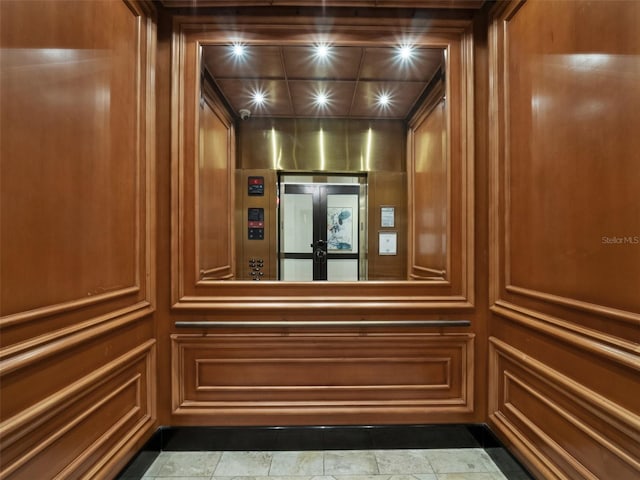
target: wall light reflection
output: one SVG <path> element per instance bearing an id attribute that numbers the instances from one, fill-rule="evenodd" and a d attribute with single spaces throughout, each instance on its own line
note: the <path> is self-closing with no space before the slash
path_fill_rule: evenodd
<path id="1" fill-rule="evenodd" d="M 319 140 L 320 162 L 320 169 L 325 171 L 326 167 L 325 151 L 324 146 L 324 133 L 323 128 L 320 128 L 319 135 Z"/>

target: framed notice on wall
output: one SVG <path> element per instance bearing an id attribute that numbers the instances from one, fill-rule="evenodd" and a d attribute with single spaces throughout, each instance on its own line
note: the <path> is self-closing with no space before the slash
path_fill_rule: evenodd
<path id="1" fill-rule="evenodd" d="M 391 206 L 381 206 L 381 227 L 395 227 L 395 207 Z"/>
<path id="2" fill-rule="evenodd" d="M 379 234 L 379 255 L 397 255 L 397 232 L 380 231 Z"/>

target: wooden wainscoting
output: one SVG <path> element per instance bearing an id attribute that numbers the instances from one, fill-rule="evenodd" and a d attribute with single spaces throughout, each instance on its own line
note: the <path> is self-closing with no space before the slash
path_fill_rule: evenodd
<path id="1" fill-rule="evenodd" d="M 628 127 L 640 123 L 638 67 L 640 4 L 624 2 L 530 2 L 504 2 L 495 7 L 490 34 L 491 118 L 490 143 L 491 169 L 490 292 L 492 317 L 490 321 L 489 414 L 492 426 L 513 445 L 520 458 L 543 477 L 550 479 L 605 478 L 628 479 L 640 477 L 640 404 L 637 399 L 640 364 L 640 203 L 636 192 L 640 191 L 637 156 L 640 140 Z"/>
<path id="2" fill-rule="evenodd" d="M 492 391 L 490 407 L 494 413 L 493 420 L 514 442 L 525 447 L 537 457 L 546 478 L 593 478 L 593 472 L 603 471 L 603 463 L 610 478 L 630 479 L 635 478 L 640 470 L 640 415 L 614 402 L 497 338 L 490 338 L 490 364 Z M 624 388 L 628 391 L 634 391 L 634 382 L 629 377 Z"/>
<path id="3" fill-rule="evenodd" d="M 414 422 L 441 422 L 454 415 L 473 411 L 473 366 L 474 334 L 468 334 L 337 334 L 272 334 L 200 335 L 184 334 L 172 335 L 173 413 L 179 415 L 206 415 L 212 424 L 269 424 L 277 414 L 278 424 L 289 424 L 305 421 L 309 424 L 337 424 L 347 422 L 391 422 L 409 418 Z"/>
<path id="4" fill-rule="evenodd" d="M 1 66 L 1 189 L 0 356 L 0 445 L 1 479 L 113 478 L 155 429 L 155 333 L 153 313 L 155 283 L 154 254 L 154 122 L 155 14 L 150 3 L 131 1 L 96 2 L 24 1 L 0 1 Z"/>

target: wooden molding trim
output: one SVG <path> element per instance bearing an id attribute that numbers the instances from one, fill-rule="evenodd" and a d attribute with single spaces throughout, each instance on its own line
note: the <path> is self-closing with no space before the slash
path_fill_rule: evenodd
<path id="1" fill-rule="evenodd" d="M 640 358 L 638 354 L 639 345 L 616 337 L 582 327 L 576 324 L 523 308 L 505 301 L 500 301 L 495 305 L 490 310 L 495 314 L 587 351 L 593 353 L 634 370 L 640 370 Z"/>
<path id="2" fill-rule="evenodd" d="M 523 459 L 525 464 L 530 464 L 532 468 L 540 472 L 540 477 L 549 480 L 573 480 L 568 476 L 546 456 L 542 449 L 513 424 L 503 413 L 498 412 L 490 416 L 493 422 L 495 427 L 513 443 L 524 458 Z M 558 453 L 559 449 L 555 443 L 554 451 Z M 597 480 L 594 476 L 588 476 L 592 480 Z"/>
<path id="3" fill-rule="evenodd" d="M 143 359 L 146 365 L 145 372 L 147 376 L 152 372 L 155 344 L 155 340 L 149 340 L 139 346 L 76 382 L 64 388 L 55 394 L 22 411 L 18 414 L 0 423 L 0 436 L 4 450 L 42 426 L 99 388 L 123 369 L 137 361 Z M 120 392 L 134 384 L 138 390 L 138 402 L 144 402 L 145 415 L 139 420 L 137 430 L 147 426 L 155 417 L 155 404 L 151 390 L 146 391 L 146 398 L 141 397 L 140 386 L 140 374 L 138 373 L 93 405 L 82 414 L 48 437 L 45 442 L 41 442 L 3 470 L 4 476 L 26 464 L 41 452 L 104 405 Z M 122 425 L 133 418 L 144 406 L 139 403 L 107 431 L 102 436 L 100 441 L 93 444 L 91 448 L 75 461 L 79 461 L 94 453 L 107 440 L 111 431 L 115 431 Z M 149 385 L 153 386 L 153 382 L 149 377 Z"/>
<path id="4" fill-rule="evenodd" d="M 584 478 L 597 478 L 537 424 L 535 419 L 529 417 L 510 401 L 510 386 L 515 385 L 544 405 L 607 451 L 611 452 L 631 469 L 640 470 L 640 463 L 630 452 L 626 451 L 623 444 L 617 443 L 600 432 L 586 421 L 569 412 L 562 404 L 542 392 L 517 373 L 501 368 L 499 359 L 504 358 L 519 366 L 527 373 L 574 406 L 598 419 L 602 419 L 626 438 L 640 438 L 640 416 L 626 409 L 515 348 L 492 336 L 489 340 L 490 372 L 490 390 L 492 397 L 490 403 L 490 416 L 504 434 L 517 441 L 521 450 L 528 459 L 538 467 L 542 464 L 554 472 L 554 476 L 548 478 L 573 478 L 565 476 L 538 446 L 541 441 L 569 466 Z M 509 419 L 511 415 L 539 438 L 533 439 L 529 438 Z M 503 379 L 505 385 L 500 389 L 500 375 Z"/>
<path id="5" fill-rule="evenodd" d="M 370 8 L 375 7 L 398 8 L 420 8 L 431 9 L 440 8 L 463 9 L 480 9 L 486 0 L 326 0 L 322 2 L 323 7 L 361 7 Z M 314 7 L 318 6 L 318 0 L 246 0 L 244 1 L 232 0 L 161 0 L 161 3 L 168 8 L 194 7 L 194 2 L 196 7 L 211 7 L 268 6 L 310 6 Z"/>
<path id="6" fill-rule="evenodd" d="M 0 425 L 0 437 L 6 438 L 8 432 L 16 431 L 13 441 L 23 436 L 54 415 L 53 408 L 63 409 L 63 405 L 75 400 L 80 395 L 85 394 L 98 386 L 104 380 L 123 367 L 141 357 L 150 355 L 156 343 L 152 338 L 131 351 L 107 364 L 80 380 L 58 392 L 55 396 L 44 399 L 40 402 L 20 412 L 20 414 L 5 420 Z M 38 417 L 41 421 L 35 421 Z"/>
<path id="7" fill-rule="evenodd" d="M 348 328 L 377 327 L 433 327 L 437 328 L 448 327 L 467 327 L 471 325 L 470 320 L 373 320 L 351 321 L 332 321 L 321 320 L 317 321 L 176 321 L 174 325 L 178 328 L 199 328 L 206 329 L 227 328 L 231 327 L 236 328 L 294 328 L 298 327 L 309 328 L 344 327 Z"/>
<path id="8" fill-rule="evenodd" d="M 396 313 L 400 311 L 408 311 L 415 312 L 424 310 L 426 305 L 432 310 L 450 310 L 473 309 L 474 305 L 466 301 L 465 297 L 418 297 L 408 301 L 393 299 L 379 299 L 372 301 L 368 297 L 341 299 L 343 298 L 326 298 L 320 299 L 314 298 L 304 299 L 287 297 L 257 298 L 248 304 L 245 297 L 231 297 L 220 300 L 198 297 L 186 297 L 172 306 L 172 310 L 193 312 L 198 311 L 218 311 L 253 312 L 257 310 L 293 313 L 314 311 L 319 312 L 330 312 L 334 314 L 342 312 L 367 312 L 392 311 Z"/>
<path id="9" fill-rule="evenodd" d="M 553 303 L 565 307 L 587 312 L 592 314 L 609 318 L 616 320 L 628 322 L 640 326 L 640 314 L 630 312 L 582 301 L 575 299 L 537 291 L 512 285 L 507 285 L 504 289 L 508 292 L 529 297 L 549 303 Z"/>
<path id="10" fill-rule="evenodd" d="M 544 438 L 546 443 L 567 458 L 572 467 L 586 478 L 589 476 L 590 472 L 581 465 L 576 459 L 563 449 L 548 435 L 515 406 L 509 402 L 509 387 L 512 383 L 516 384 L 545 405 L 592 439 L 604 449 L 613 453 L 620 459 L 636 470 L 640 471 L 640 462 L 625 451 L 618 445 L 606 438 L 596 430 L 569 412 L 552 399 L 546 396 L 541 392 L 529 385 L 523 379 L 516 377 L 512 372 L 504 371 L 505 381 L 505 408 L 536 432 L 539 437 Z M 622 431 L 627 429 L 623 426 L 618 426 Z"/>
<path id="11" fill-rule="evenodd" d="M 489 415 L 489 418 L 493 425 L 501 434 L 505 436 L 509 444 L 513 445 L 517 456 L 533 471 L 540 473 L 539 478 L 543 478 L 547 480 L 573 480 L 568 477 L 541 452 L 543 451 L 534 444 L 512 423 L 508 420 L 502 412 L 498 411 Z"/>
<path id="12" fill-rule="evenodd" d="M 0 350 L 0 377 L 4 376 L 30 364 L 42 361 L 51 356 L 65 351 L 145 317 L 152 313 L 147 302 L 142 302 L 131 307 L 118 311 L 111 312 L 104 316 L 74 325 L 68 328 L 50 333 Z"/>
<path id="13" fill-rule="evenodd" d="M 137 294 L 140 290 L 140 286 L 133 286 L 116 290 L 109 292 L 71 301 L 39 308 L 25 312 L 8 315 L 0 318 L 0 328 L 4 328 L 50 316 L 65 313 L 74 310 L 87 307 L 119 298 Z"/>
<path id="14" fill-rule="evenodd" d="M 274 414 L 281 416 L 332 414 L 347 414 L 355 408 L 364 413 L 380 412 L 401 414 L 416 413 L 427 407 L 432 411 L 451 413 L 473 412 L 474 335 L 402 334 L 380 334 L 373 336 L 354 334 L 291 334 L 284 338 L 264 334 L 204 335 L 180 334 L 171 336 L 172 346 L 172 393 L 173 415 L 235 416 L 252 415 L 261 418 Z M 431 364 L 445 378 L 415 383 L 413 378 L 408 382 L 379 381 L 371 383 L 358 377 L 357 385 L 346 384 L 354 374 L 356 365 L 361 364 L 369 369 L 380 363 L 386 364 L 407 363 L 416 365 Z M 345 377 L 335 385 L 301 382 L 283 379 L 278 383 L 270 376 L 262 385 L 255 384 L 256 371 L 271 372 L 269 364 L 282 365 L 279 370 L 291 369 L 291 379 L 299 374 L 303 365 L 308 364 L 308 368 L 333 365 L 334 375 Z M 201 373 L 209 377 L 219 370 L 222 374 L 228 370 L 227 364 L 234 365 L 234 369 L 247 368 L 253 381 L 245 384 L 234 381 L 228 384 L 216 374 L 216 384 L 210 384 L 201 378 Z M 341 344 L 339 350 L 352 349 L 361 355 L 346 359 L 334 348 L 318 357 L 302 344 L 317 346 L 318 342 L 336 342 Z M 389 341 L 403 345 L 375 356 L 370 353 Z M 256 356 L 248 355 L 245 349 L 249 344 Z M 426 346 L 440 349 L 432 354 Z M 284 349 L 289 352 L 284 356 L 278 353 Z M 412 349 L 410 353 L 402 354 L 407 349 Z M 215 370 L 207 374 L 206 368 Z"/>

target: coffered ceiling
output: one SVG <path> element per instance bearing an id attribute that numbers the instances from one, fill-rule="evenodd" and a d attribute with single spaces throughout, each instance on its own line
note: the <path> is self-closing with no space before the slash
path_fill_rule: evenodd
<path id="1" fill-rule="evenodd" d="M 405 119 L 422 96 L 430 82 L 444 66 L 444 54 L 441 48 L 415 48 L 409 45 L 376 46 L 296 45 L 230 45 L 211 45 L 203 48 L 203 66 L 234 113 L 240 117 L 240 110 L 249 110 L 252 116 L 261 117 L 311 118 L 324 117 L 379 119 Z"/>

